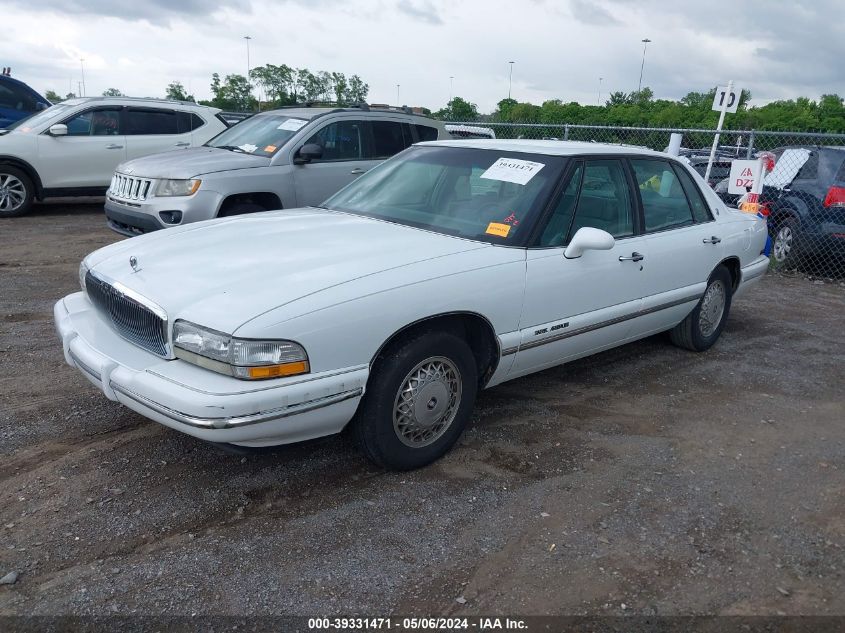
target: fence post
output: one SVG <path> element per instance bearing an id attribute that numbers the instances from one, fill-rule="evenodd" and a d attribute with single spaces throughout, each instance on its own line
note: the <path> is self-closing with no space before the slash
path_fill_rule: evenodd
<path id="1" fill-rule="evenodd" d="M 565 124 L 564 129 L 564 136 L 563 140 L 568 142 L 569 138 L 569 124 Z"/>
<path id="2" fill-rule="evenodd" d="M 755 136 L 755 132 L 753 128 L 750 132 L 749 139 L 748 147 L 746 157 L 746 159 L 752 159 L 752 151 L 754 144 Z"/>

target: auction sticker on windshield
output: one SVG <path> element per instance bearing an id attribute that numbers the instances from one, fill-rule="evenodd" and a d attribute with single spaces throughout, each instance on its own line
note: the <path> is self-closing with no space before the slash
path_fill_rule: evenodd
<path id="1" fill-rule="evenodd" d="M 493 235 L 501 237 L 507 237 L 511 229 L 511 225 L 507 224 L 500 223 L 494 222 L 490 222 L 485 232 L 486 234 Z"/>
<path id="2" fill-rule="evenodd" d="M 510 182 L 522 185 L 526 184 L 544 167 L 543 163 L 511 158 L 500 158 L 487 169 L 479 178 Z"/>
<path id="3" fill-rule="evenodd" d="M 300 129 L 307 124 L 307 120 L 296 119 L 290 118 L 281 123 L 277 128 L 281 130 L 296 131 Z"/>

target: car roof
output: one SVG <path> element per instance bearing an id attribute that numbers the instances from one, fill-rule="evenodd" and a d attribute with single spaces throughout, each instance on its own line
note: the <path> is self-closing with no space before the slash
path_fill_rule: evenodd
<path id="1" fill-rule="evenodd" d="M 625 155 L 636 154 L 664 158 L 671 157 L 667 154 L 636 146 L 570 141 L 548 141 L 525 139 L 465 139 L 459 140 L 428 141 L 417 144 L 423 146 L 442 146 L 484 149 L 513 152 L 519 152 L 563 156 L 594 154 L 614 154 Z"/>
<path id="2" fill-rule="evenodd" d="M 218 113 L 220 109 L 209 106 L 205 106 L 191 101 L 175 100 L 158 98 L 134 97 L 118 96 L 120 97 L 94 96 L 88 97 L 76 97 L 60 102 L 69 105 L 76 105 L 101 102 L 107 104 L 140 105 L 148 103 L 171 105 L 187 106 L 200 109 L 211 110 Z"/>

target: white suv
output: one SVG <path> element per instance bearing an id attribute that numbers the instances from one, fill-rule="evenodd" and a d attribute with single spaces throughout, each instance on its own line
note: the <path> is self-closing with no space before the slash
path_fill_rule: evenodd
<path id="1" fill-rule="evenodd" d="M 200 146 L 227 128 L 219 110 L 189 102 L 119 97 L 91 97 L 68 100 L 18 122 L 0 132 L 0 218 L 24 215 L 31 207 L 33 200 L 59 196 L 102 195 L 106 190 L 117 165 L 131 159 L 171 150 Z"/>

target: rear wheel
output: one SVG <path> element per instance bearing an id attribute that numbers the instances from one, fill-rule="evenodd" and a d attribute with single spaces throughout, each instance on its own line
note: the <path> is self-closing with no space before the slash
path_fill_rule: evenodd
<path id="1" fill-rule="evenodd" d="M 365 455 L 377 465 L 394 470 L 409 470 L 429 464 L 447 452 L 459 438 L 471 414 L 477 392 L 478 380 L 475 359 L 467 343 L 456 335 L 444 332 L 426 331 L 389 347 L 381 354 L 375 363 L 366 394 L 355 420 L 354 434 Z"/>
<path id="2" fill-rule="evenodd" d="M 775 225 L 775 228 L 772 234 L 772 256 L 776 263 L 786 268 L 793 268 L 798 265 L 800 258 L 799 247 L 797 241 L 800 225 L 798 221 L 792 217 L 786 217 Z"/>
<path id="3" fill-rule="evenodd" d="M 23 215 L 30 210 L 34 196 L 34 189 L 31 179 L 21 170 L 15 167 L 7 165 L 0 165 L 0 217 L 14 217 Z"/>
<path id="4" fill-rule="evenodd" d="M 706 287 L 704 294 L 697 305 L 683 321 L 670 331 L 670 338 L 675 345 L 694 351 L 704 351 L 710 348 L 720 336 L 728 317 L 731 304 L 732 280 L 730 273 L 724 266 L 719 266 L 712 274 Z"/>

